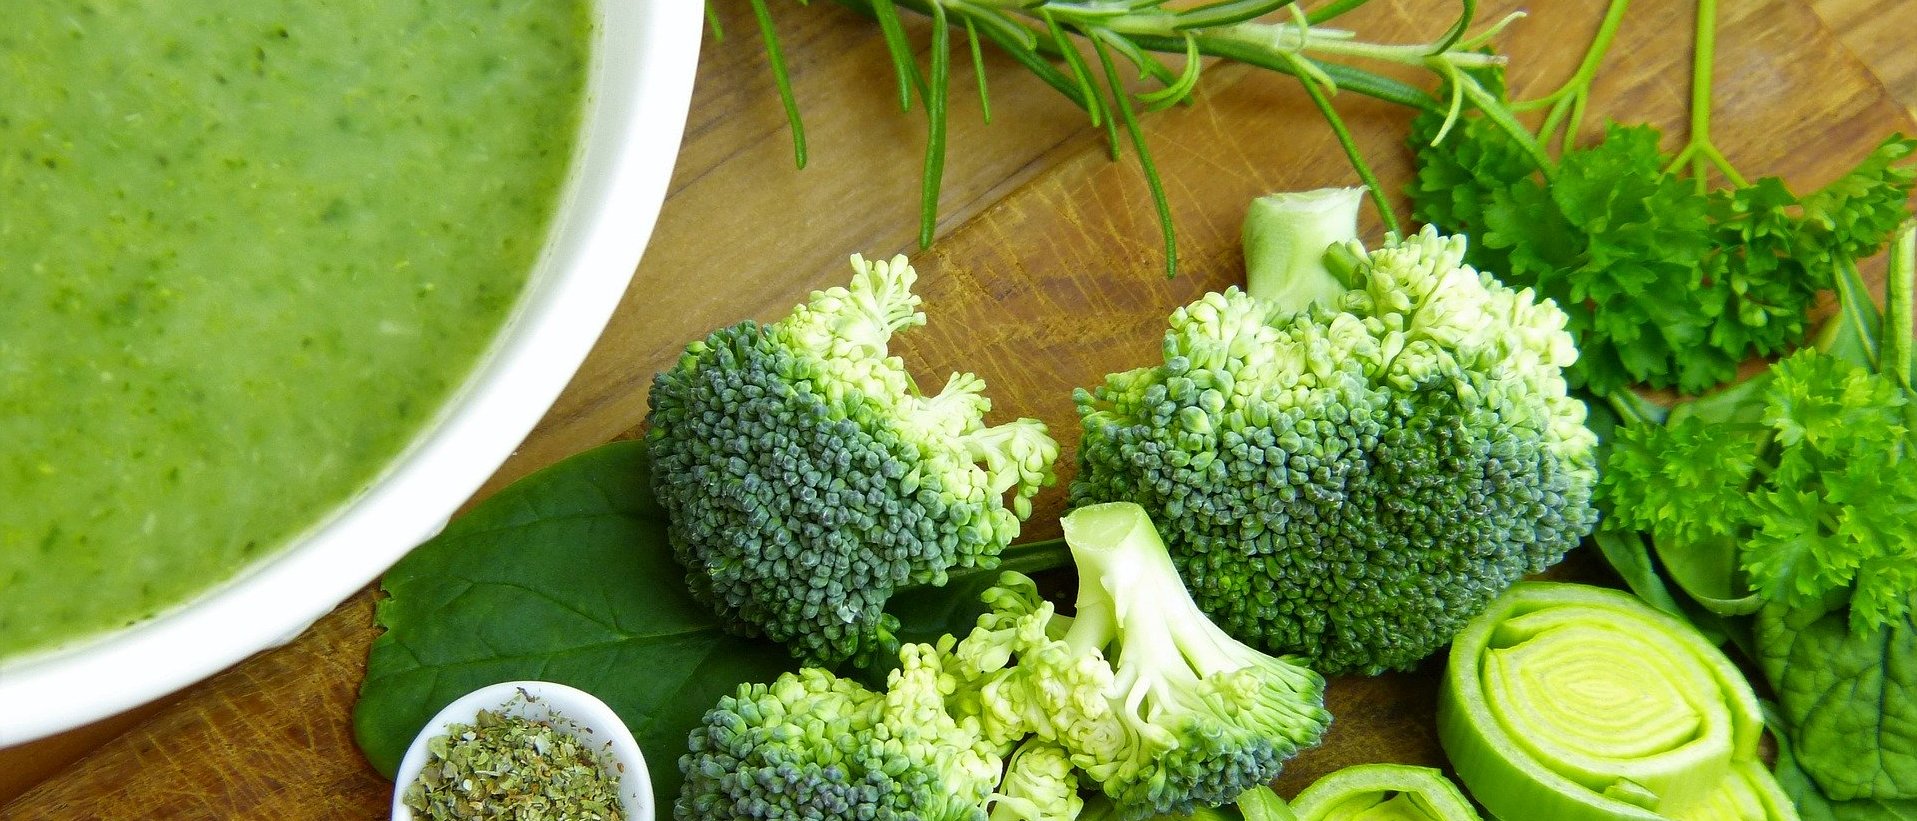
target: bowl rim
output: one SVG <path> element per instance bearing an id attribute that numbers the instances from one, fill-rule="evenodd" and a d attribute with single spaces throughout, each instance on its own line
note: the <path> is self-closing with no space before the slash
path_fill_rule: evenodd
<path id="1" fill-rule="evenodd" d="M 421 432 L 365 491 L 345 502 L 317 526 L 214 588 L 151 618 L 58 648 L 0 664 L 0 748 L 25 743 L 118 713 L 195 683 L 261 650 L 286 644 L 440 528 L 531 432 L 581 365 L 628 288 L 667 191 L 688 113 L 703 20 L 701 4 L 678 0 L 595 0 L 593 54 L 579 144 L 543 253 L 516 308 L 462 387 L 442 408 L 437 421 Z"/>
<path id="2" fill-rule="evenodd" d="M 395 775 L 391 811 L 392 821 L 412 821 L 416 815 L 402 803 L 404 792 L 425 766 L 427 742 L 455 722 L 471 722 L 482 709 L 500 709 L 513 714 L 541 713 L 533 705 L 544 705 L 544 711 L 577 729 L 592 734 L 594 743 L 603 742 L 612 762 L 620 766 L 620 793 L 627 821 L 652 821 L 656 808 L 648 766 L 642 749 L 629 728 L 609 706 L 588 692 L 564 684 L 532 680 L 500 682 L 477 689 L 444 706 L 416 733 Z"/>

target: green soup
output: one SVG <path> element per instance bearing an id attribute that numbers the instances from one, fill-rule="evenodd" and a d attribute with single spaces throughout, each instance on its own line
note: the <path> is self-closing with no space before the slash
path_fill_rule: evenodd
<path id="1" fill-rule="evenodd" d="M 577 136 L 591 27 L 587 0 L 8 0 L 0 28 L 0 656 L 17 655 L 137 621 L 207 590 L 316 524 L 373 481 L 463 383 L 515 304 L 546 234 Z"/>

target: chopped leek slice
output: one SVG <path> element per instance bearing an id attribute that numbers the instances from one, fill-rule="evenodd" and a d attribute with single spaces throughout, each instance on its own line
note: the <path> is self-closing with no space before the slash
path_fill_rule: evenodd
<path id="1" fill-rule="evenodd" d="M 1747 681 L 1729 659 L 1690 627 L 1623 592 L 1572 584 L 1524 583 L 1514 587 L 1456 636 L 1441 691 L 1438 712 L 1439 736 L 1461 780 L 1490 814 L 1503 819 L 1603 820 L 1708 819 L 1715 821 L 1774 821 L 1798 816 L 1756 754 L 1763 725 L 1756 698 Z"/>
<path id="2" fill-rule="evenodd" d="M 1291 806 L 1300 821 L 1482 821 L 1480 817 L 1457 787 L 1436 769 L 1398 764 L 1369 764 L 1349 767 L 1320 778 L 1296 797 Z"/>

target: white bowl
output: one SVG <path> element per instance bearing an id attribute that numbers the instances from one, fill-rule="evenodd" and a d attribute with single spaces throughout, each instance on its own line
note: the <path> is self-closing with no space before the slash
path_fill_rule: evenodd
<path id="1" fill-rule="evenodd" d="M 419 775 L 428 757 L 426 746 L 430 739 L 444 734 L 450 724 L 472 724 L 480 710 L 494 710 L 539 721 L 550 721 L 593 747 L 604 747 L 612 763 L 620 767 L 619 785 L 626 821 L 654 821 L 654 805 L 648 770 L 642 752 L 630 730 L 613 711 L 593 695 L 565 685 L 535 681 L 515 681 L 483 687 L 449 704 L 431 719 L 411 743 L 397 771 L 392 809 L 392 821 L 412 821 L 415 816 L 403 802 L 403 794 Z"/>
<path id="2" fill-rule="evenodd" d="M 663 200 L 689 105 L 702 23 L 702 4 L 688 0 L 600 0 L 581 139 L 554 227 L 526 292 L 486 358 L 430 430 L 412 444 L 371 489 L 291 545 L 202 596 L 146 621 L 51 653 L 25 656 L 0 664 L 0 746 L 22 743 L 122 711 L 198 681 L 260 650 L 285 643 L 442 527 L 452 512 L 502 463 L 553 402 L 591 348 L 630 281 Z"/>

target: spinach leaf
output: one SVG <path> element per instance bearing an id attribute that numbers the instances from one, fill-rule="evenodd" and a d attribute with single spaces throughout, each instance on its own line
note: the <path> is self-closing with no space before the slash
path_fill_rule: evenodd
<path id="1" fill-rule="evenodd" d="M 644 751 L 663 818 L 682 781 L 677 766 L 689 732 L 715 703 L 742 683 L 768 681 L 796 665 L 780 645 L 729 635 L 711 613 L 691 598 L 666 540 L 664 513 L 652 498 L 643 443 L 622 441 L 595 449 L 523 479 L 480 505 L 396 565 L 382 581 L 389 598 L 379 603 L 377 621 L 387 632 L 374 642 L 354 719 L 357 740 L 371 764 L 390 777 L 417 731 L 444 705 L 478 687 L 506 680 L 537 679 L 573 685 L 600 697 L 628 723 Z"/>
<path id="2" fill-rule="evenodd" d="M 1798 763 L 1786 738 L 1772 728 L 1779 741 L 1776 775 L 1779 784 L 1796 807 L 1802 821 L 1917 821 L 1917 801 L 1863 799 L 1835 801 L 1827 797 Z"/>
<path id="3" fill-rule="evenodd" d="M 1785 723 L 1792 731 L 1796 753 L 1794 763 L 1819 789 L 1820 794 L 1839 801 L 1855 799 L 1917 800 L 1917 626 L 1908 614 L 1890 625 L 1854 630 L 1846 608 L 1795 607 L 1773 602 L 1758 612 L 1755 628 L 1759 660 L 1774 688 Z"/>

